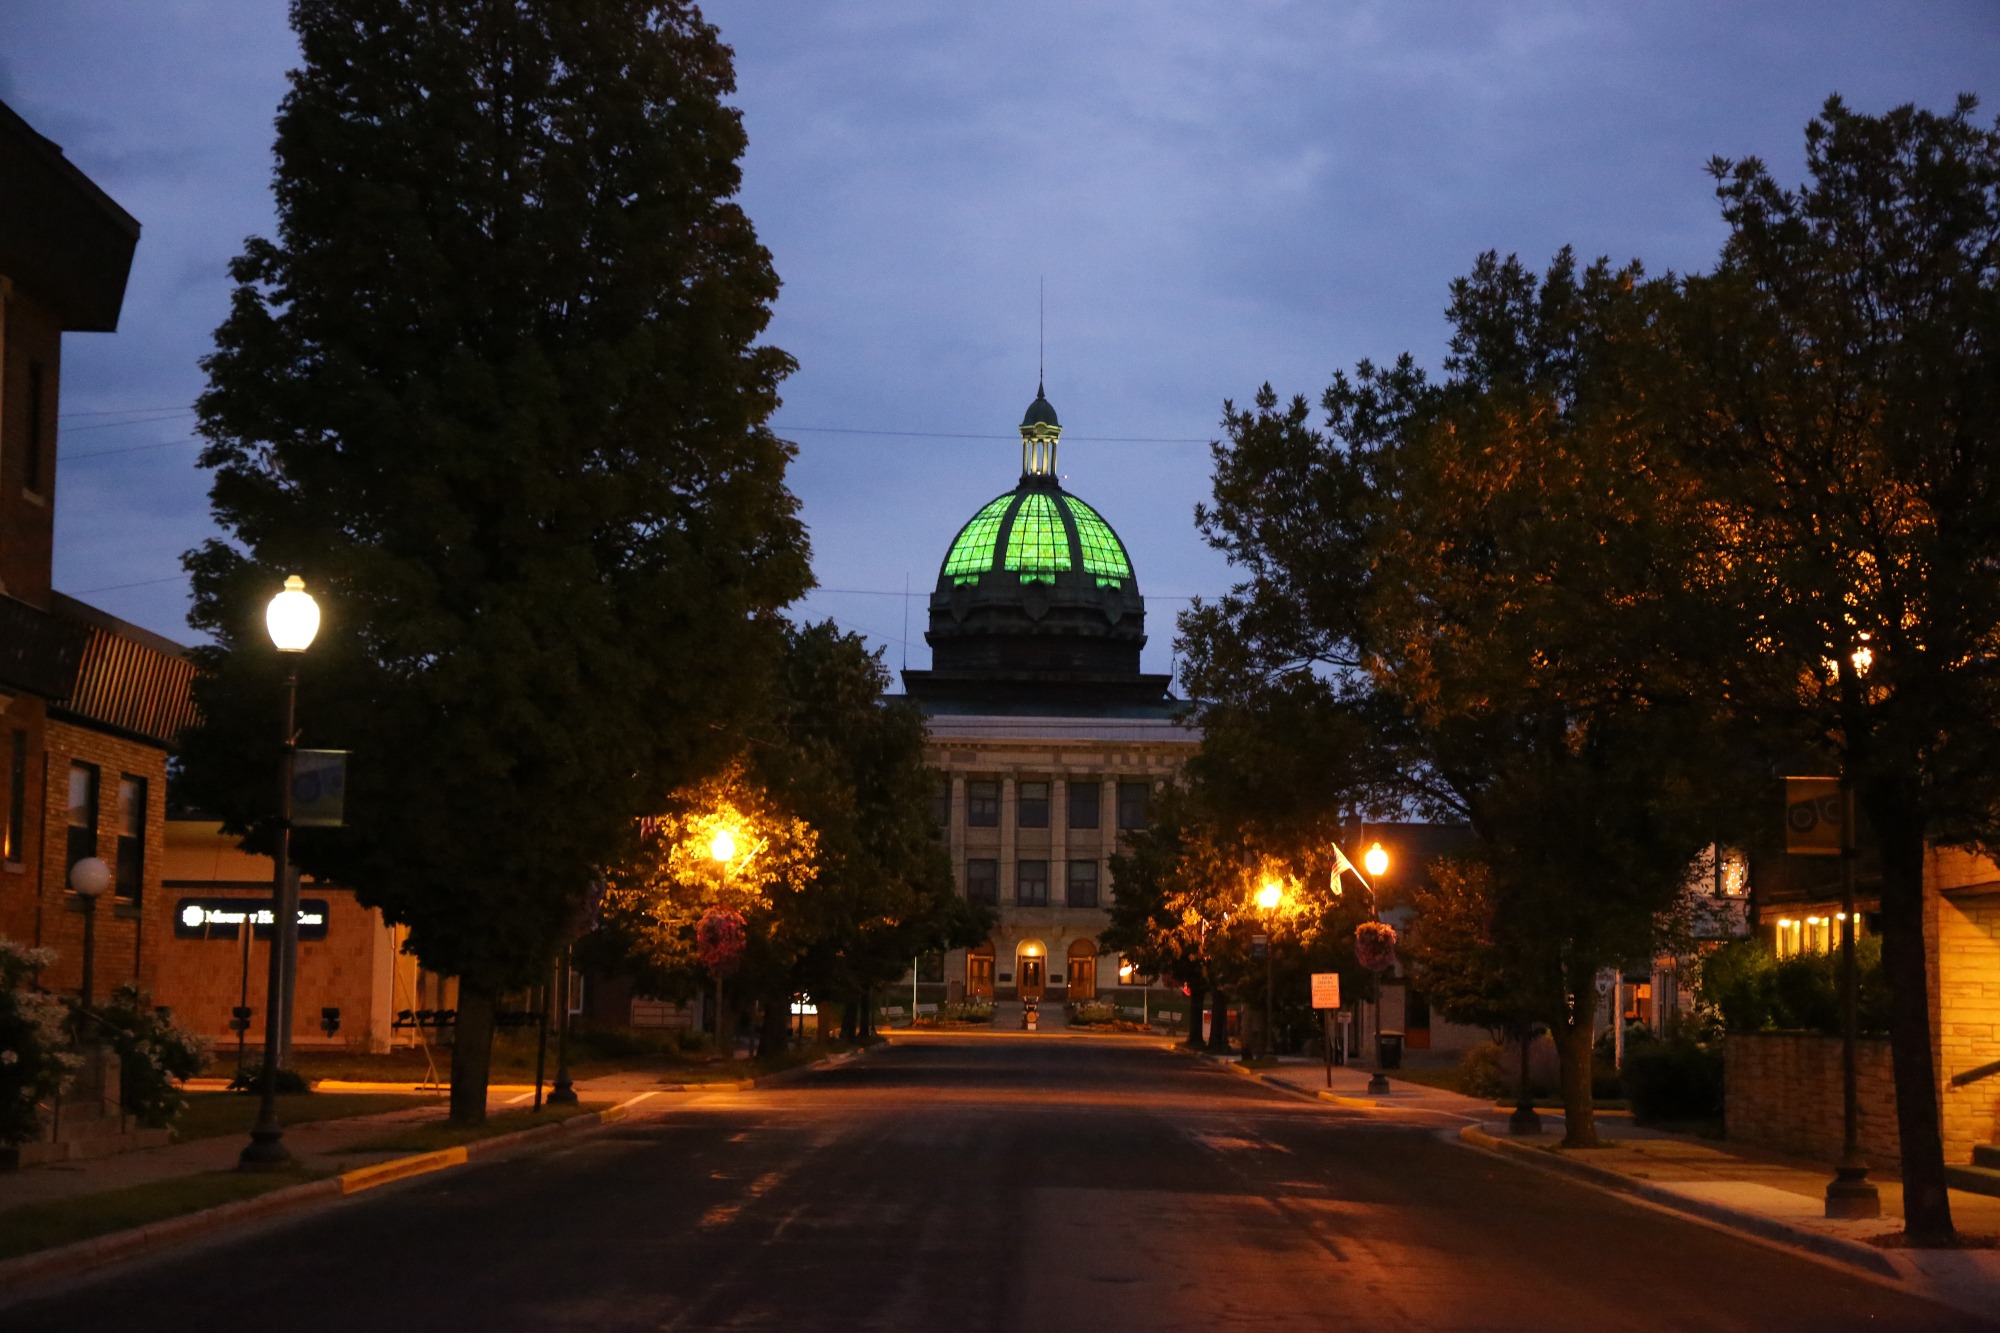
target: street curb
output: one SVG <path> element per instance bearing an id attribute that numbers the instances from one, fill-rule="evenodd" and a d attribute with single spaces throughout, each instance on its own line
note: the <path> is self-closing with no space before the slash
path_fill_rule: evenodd
<path id="1" fill-rule="evenodd" d="M 121 1231 L 0 1261 L 0 1305 L 22 1284 L 74 1275 L 162 1249 L 244 1222 L 298 1210 L 320 1201 L 336 1201 L 349 1194 L 466 1163 L 469 1158 L 564 1132 L 576 1132 L 612 1124 L 625 1118 L 628 1102 L 602 1110 L 429 1153 L 408 1155 L 341 1174 Z"/>
<path id="2" fill-rule="evenodd" d="M 833 1068 L 849 1063 L 886 1044 L 877 1043 L 828 1056 L 808 1064 L 768 1074 L 736 1079 L 689 1083 L 660 1084 L 654 1091 L 687 1093 L 717 1091 L 743 1091 L 778 1086 L 811 1073 Z"/>
<path id="3" fill-rule="evenodd" d="M 1694 1199 L 1614 1171 L 1488 1134 L 1473 1123 L 1458 1131 L 1458 1138 L 1466 1145 L 1521 1164 L 1570 1176 L 1610 1191 L 1633 1195 L 1656 1205 L 1789 1248 L 1802 1249 L 1823 1258 L 1858 1267 L 1902 1284 L 1905 1277 L 1887 1255 L 1872 1246 L 1793 1226 L 1768 1217 Z"/>

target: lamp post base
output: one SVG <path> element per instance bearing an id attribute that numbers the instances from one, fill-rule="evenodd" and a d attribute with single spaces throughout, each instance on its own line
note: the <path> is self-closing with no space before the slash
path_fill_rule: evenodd
<path id="1" fill-rule="evenodd" d="M 283 1130 L 277 1126 L 266 1127 L 261 1124 L 251 1131 L 251 1141 L 240 1153 L 237 1167 L 238 1171 L 255 1172 L 284 1170 L 294 1164 L 294 1156 L 282 1141 Z"/>
<path id="2" fill-rule="evenodd" d="M 1532 1106 L 1523 1104 L 1517 1107 L 1511 1114 L 1508 1122 L 1510 1135 L 1521 1136 L 1539 1135 L 1543 1133 L 1542 1119 Z"/>
<path id="3" fill-rule="evenodd" d="M 565 1066 L 558 1069 L 552 1088 L 546 1100 L 549 1105 L 577 1105 L 579 1098 L 573 1087 L 572 1081 Z"/>
<path id="4" fill-rule="evenodd" d="M 1878 1188 L 1866 1178 L 1869 1168 L 1863 1163 L 1849 1159 L 1842 1162 L 1825 1192 L 1825 1216 L 1830 1219 L 1862 1219 L 1875 1218 L 1881 1216 L 1881 1203 Z"/>
<path id="5" fill-rule="evenodd" d="M 1389 1082 L 1384 1074 L 1378 1070 L 1372 1073 L 1365 1090 L 1366 1094 L 1371 1096 L 1388 1095 L 1391 1091 Z"/>

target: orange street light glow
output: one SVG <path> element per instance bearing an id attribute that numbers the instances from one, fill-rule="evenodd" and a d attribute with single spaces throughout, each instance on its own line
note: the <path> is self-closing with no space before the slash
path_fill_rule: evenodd
<path id="1" fill-rule="evenodd" d="M 722 829 L 715 834 L 709 849 L 712 859 L 718 862 L 727 862 L 736 858 L 737 844 L 734 834 L 726 829 Z"/>
<path id="2" fill-rule="evenodd" d="M 1363 857 L 1364 867 L 1371 876 L 1381 877 L 1389 866 L 1389 855 L 1380 843 L 1376 842 L 1368 848 Z"/>
<path id="3" fill-rule="evenodd" d="M 1259 889 L 1256 896 L 1256 901 L 1259 908 L 1267 912 L 1276 909 L 1282 900 L 1283 894 L 1282 886 L 1275 881 L 1266 881 Z"/>

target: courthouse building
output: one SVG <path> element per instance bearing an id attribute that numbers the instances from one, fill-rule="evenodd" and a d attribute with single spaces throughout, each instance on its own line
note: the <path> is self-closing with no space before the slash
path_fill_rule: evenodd
<path id="1" fill-rule="evenodd" d="M 905 690 L 927 714 L 933 763 L 947 775 L 939 800 L 960 892 L 998 909 L 998 926 L 985 944 L 945 956 L 941 974 L 918 979 L 943 984 L 945 998 L 1068 1000 L 1091 998 L 1139 983 L 1096 944 L 1116 888 L 1108 866 L 1122 832 L 1145 826 L 1153 792 L 1194 752 L 1200 734 L 1175 719 L 1169 677 L 1140 670 L 1147 612 L 1128 551 L 1102 515 L 1060 485 L 1056 456 L 1062 427 L 1040 389 L 1020 425 L 1022 464 L 1018 485 L 986 504 L 962 527 L 945 555 L 929 606 L 930 670 L 904 670 Z"/>

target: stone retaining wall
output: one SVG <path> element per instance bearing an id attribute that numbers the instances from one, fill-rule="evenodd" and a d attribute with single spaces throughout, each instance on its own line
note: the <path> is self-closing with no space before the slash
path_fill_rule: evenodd
<path id="1" fill-rule="evenodd" d="M 1728 1139 L 1833 1162 L 1839 1158 L 1844 1140 L 1841 1039 L 1812 1033 L 1739 1033 L 1728 1035 L 1725 1045 L 1725 1125 Z M 1889 1042 L 1880 1038 L 1865 1038 L 1856 1043 L 1861 1146 L 1875 1167 L 1894 1171 L 1900 1159 Z"/>

